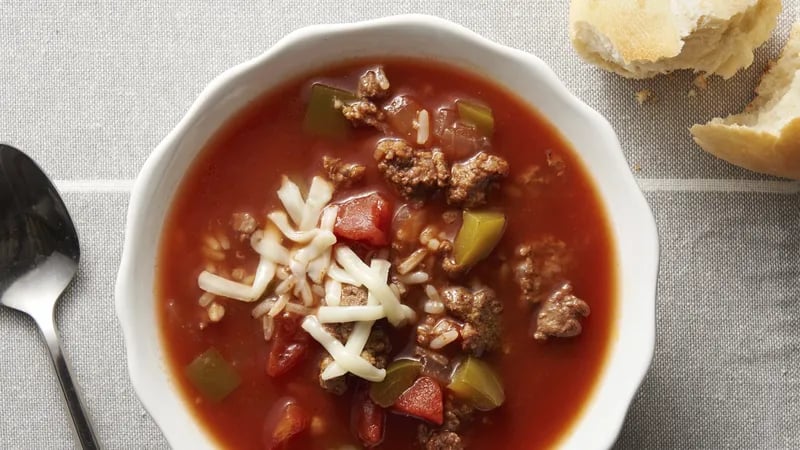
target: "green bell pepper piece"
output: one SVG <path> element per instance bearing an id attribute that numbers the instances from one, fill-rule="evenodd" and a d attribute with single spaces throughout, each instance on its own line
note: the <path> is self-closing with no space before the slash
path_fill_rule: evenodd
<path id="1" fill-rule="evenodd" d="M 456 264 L 465 267 L 471 266 L 488 256 L 499 242 L 505 230 L 506 220 L 504 213 L 493 211 L 463 211 L 462 215 L 463 221 L 458 233 L 454 241 L 453 255 Z"/>
<path id="2" fill-rule="evenodd" d="M 492 368 L 485 362 L 469 355 L 456 369 L 447 388 L 461 399 L 467 402 L 477 409 L 483 411 L 487 411 L 498 407 L 504 403 L 505 397 L 503 386 L 499 378 Z"/>
<path id="3" fill-rule="evenodd" d="M 185 374 L 193 386 L 202 394 L 210 400 L 214 402 L 219 402 L 237 388 L 241 382 L 240 377 L 232 365 L 226 361 L 219 351 L 214 348 L 211 348 L 206 351 L 194 359 L 185 369 Z"/>
<path id="4" fill-rule="evenodd" d="M 493 136 L 494 128 L 494 119 L 492 111 L 488 106 L 462 100 L 457 100 L 457 106 L 460 119 L 466 123 L 473 125 L 483 135 L 487 137 Z"/>
<path id="5" fill-rule="evenodd" d="M 352 92 L 318 83 L 314 83 L 311 88 L 311 92 L 304 119 L 304 130 L 308 133 L 317 136 L 336 138 L 345 138 L 352 127 L 341 111 L 335 107 L 337 101 L 347 104 L 358 99 Z"/>
<path id="6" fill-rule="evenodd" d="M 373 402 L 384 408 L 388 407 L 394 404 L 398 397 L 410 387 L 419 376 L 422 367 L 420 362 L 414 360 L 404 359 L 400 359 L 391 363 L 387 368 L 384 380 L 380 382 L 374 383 L 370 386 L 370 396 Z"/>

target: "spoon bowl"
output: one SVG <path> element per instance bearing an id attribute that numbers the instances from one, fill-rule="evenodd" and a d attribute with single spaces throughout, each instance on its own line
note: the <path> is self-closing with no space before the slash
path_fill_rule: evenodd
<path id="1" fill-rule="evenodd" d="M 62 293 L 77 273 L 80 256 L 78 236 L 67 210 L 54 185 L 32 159 L 14 147 L 0 144 L 0 304 L 27 313 L 35 320 L 45 339 L 72 418 L 76 437 L 84 449 L 98 448 L 93 432 L 61 350 L 53 316 L 55 306 Z"/>

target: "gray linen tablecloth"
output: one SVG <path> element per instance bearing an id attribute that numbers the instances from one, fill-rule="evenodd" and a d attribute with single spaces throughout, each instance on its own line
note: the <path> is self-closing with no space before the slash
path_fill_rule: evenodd
<path id="1" fill-rule="evenodd" d="M 693 75 L 682 73 L 647 81 L 627 81 L 582 63 L 572 51 L 567 35 L 568 0 L 448 1 L 221 0 L 211 1 L 75 0 L 0 0 L 0 140 L 28 151 L 57 181 L 81 233 L 83 252 L 80 274 L 56 311 L 66 353 L 71 360 L 101 441 L 108 448 L 166 448 L 165 440 L 134 394 L 128 378 L 125 351 L 113 304 L 113 288 L 119 259 L 130 183 L 151 151 L 177 122 L 206 83 L 223 70 L 263 52 L 286 33 L 308 24 L 353 21 L 400 13 L 423 12 L 454 20 L 498 42 L 529 51 L 547 61 L 572 91 L 611 120 L 620 137 L 626 155 L 657 217 L 662 253 L 657 310 L 657 347 L 651 371 L 634 401 L 618 443 L 619 448 L 741 448 L 800 449 L 800 184 L 749 173 L 705 154 L 691 142 L 687 126 L 741 109 L 748 101 L 768 60 L 776 56 L 793 21 L 800 16 L 800 0 L 786 0 L 780 25 L 751 67 L 728 82 L 713 79 L 709 90 L 689 98 Z M 71 448 L 69 422 L 46 351 L 30 319 L 6 308 L 0 309 L 0 448 Z M 633 93 L 645 87 L 654 91 L 654 101 L 639 106 Z"/>

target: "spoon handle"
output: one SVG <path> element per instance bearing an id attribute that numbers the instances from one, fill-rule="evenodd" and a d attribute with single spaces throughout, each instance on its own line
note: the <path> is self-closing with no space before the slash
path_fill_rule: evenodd
<path id="1" fill-rule="evenodd" d="M 52 314 L 45 318 L 36 320 L 46 342 L 55 369 L 62 388 L 63 395 L 72 419 L 73 431 L 83 450 L 95 450 L 100 448 L 94 434 L 91 423 L 88 417 L 76 385 L 72 381 L 70 370 L 61 350 L 58 335 L 53 322 Z"/>

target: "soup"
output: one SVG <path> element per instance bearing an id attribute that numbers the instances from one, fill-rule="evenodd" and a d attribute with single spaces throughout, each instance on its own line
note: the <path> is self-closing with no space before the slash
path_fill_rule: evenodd
<path id="1" fill-rule="evenodd" d="M 464 70 L 425 60 L 389 59 L 378 61 L 354 61 L 288 82 L 249 105 L 221 129 L 197 157 L 174 197 L 161 238 L 156 286 L 161 329 L 170 367 L 190 409 L 220 445 L 228 448 L 381 449 L 540 448 L 556 444 L 580 414 L 604 364 L 615 310 L 615 260 L 607 220 L 593 185 L 580 162 L 555 130 L 511 92 Z"/>

